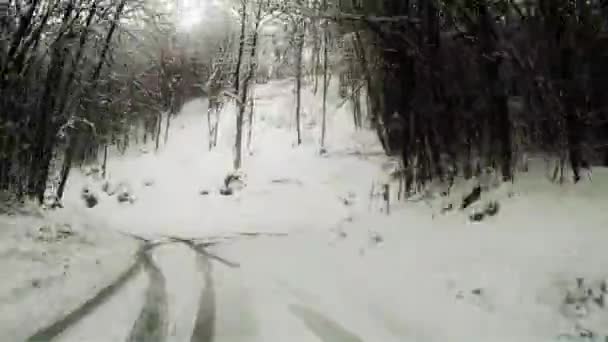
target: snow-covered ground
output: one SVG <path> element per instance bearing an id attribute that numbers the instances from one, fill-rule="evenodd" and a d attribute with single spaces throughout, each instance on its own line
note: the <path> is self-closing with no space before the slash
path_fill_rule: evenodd
<path id="1" fill-rule="evenodd" d="M 327 154 L 319 155 L 321 96 L 304 95 L 303 146 L 293 146 L 296 139 L 292 84 L 283 81 L 256 87 L 256 115 L 251 153 L 244 153 L 243 170 L 247 186 L 230 197 L 219 194 L 225 176 L 231 171 L 234 134 L 234 107 L 228 106 L 223 113 L 218 148 L 207 150 L 206 101 L 191 101 L 173 122 L 169 140 L 157 154 L 150 145 L 146 154 L 133 149 L 125 156 L 112 156 L 108 165 L 111 185 L 126 184 L 137 199 L 132 203 L 121 203 L 101 190 L 103 182 L 76 172 L 71 179 L 62 212 L 68 218 L 76 211 L 89 226 L 110 227 L 114 230 L 165 243 L 144 253 L 141 270 L 112 296 L 57 335 L 57 341 L 211 341 L 222 342 L 257 341 L 389 342 L 394 341 L 529 341 L 582 340 L 580 335 L 591 331 L 598 342 L 608 335 L 608 309 L 602 308 L 603 282 L 608 279 L 608 230 L 608 170 L 596 169 L 591 182 L 559 187 L 546 181 L 539 163 L 504 191 L 494 191 L 492 196 L 500 201 L 500 213 L 479 223 L 469 223 L 467 214 L 457 211 L 437 215 L 441 200 L 393 203 L 388 216 L 379 196 L 370 196 L 371 184 L 386 181 L 385 165 L 389 163 L 372 132 L 354 130 L 348 107 L 334 109 L 341 101 L 330 95 Z M 100 204 L 91 209 L 85 208 L 79 194 L 84 185 L 99 195 Z M 11 328 L 29 322 L 32 332 L 49 324 L 45 321 L 32 323 L 22 316 L 1 324 Z M 200 247 L 168 240 L 168 236 L 205 241 L 214 238 L 216 242 Z M 50 309 L 22 301 L 18 312 L 45 312 Z M 121 242 L 116 242 L 101 260 L 119 259 Z M 130 263 L 126 261 L 114 268 L 124 270 Z M 128 237 L 117 239 L 135 245 Z"/>
<path id="2" fill-rule="evenodd" d="M 12 215 L 0 215 L 0 341 L 21 341 L 33 334 L 40 328 L 52 324 L 60 317 L 67 315 L 98 291 L 112 283 L 133 264 L 138 245 L 136 241 L 129 239 L 118 233 L 89 223 L 87 217 L 75 210 L 65 209 L 64 211 L 44 212 L 31 207 L 27 210 L 18 212 L 9 211 Z"/>
<path id="3" fill-rule="evenodd" d="M 206 101 L 194 101 L 186 105 L 181 115 L 173 121 L 169 142 L 159 153 L 139 153 L 135 151 L 123 157 L 112 158 L 108 165 L 111 182 L 115 185 L 126 182 L 139 199 L 132 205 L 119 204 L 115 197 L 101 196 L 100 203 L 90 214 L 116 228 L 142 235 L 166 234 L 192 237 L 213 233 L 261 231 L 280 232 L 301 229 L 327 229 L 343 219 L 347 213 L 339 197 L 346 196 L 348 191 L 368 192 L 373 178 L 379 173 L 382 158 L 375 136 L 370 132 L 353 132 L 350 117 L 334 116 L 328 135 L 328 143 L 332 148 L 328 156 L 320 157 L 318 139 L 320 128 L 307 123 L 318 123 L 310 111 L 321 105 L 309 98 L 303 126 L 312 127 L 303 131 L 304 145 L 294 149 L 296 137 L 291 89 L 291 83 L 280 82 L 271 86 L 260 87 L 256 94 L 257 102 L 256 125 L 253 134 L 252 155 L 244 154 L 243 170 L 247 178 L 247 188 L 236 196 L 225 197 L 219 194 L 224 178 L 232 169 L 232 153 L 234 142 L 234 107 L 228 105 L 223 114 L 218 147 L 210 152 L 207 146 Z M 102 181 L 95 181 L 80 174 L 74 174 L 66 195 L 65 205 L 84 207 L 80 198 L 80 190 L 86 185 L 101 194 Z M 354 151 L 369 153 L 369 158 L 359 158 Z M 209 195 L 200 195 L 202 190 L 209 191 Z M 155 150 L 152 143 L 147 150 Z M 151 180 L 152 186 L 143 185 Z"/>
<path id="4" fill-rule="evenodd" d="M 592 301 L 565 304 L 567 292 L 576 293 L 576 278 L 584 278 L 584 287 L 591 286 L 596 297 L 600 294 L 601 281 L 606 279 L 607 261 L 605 243 L 608 234 L 604 229 L 608 222 L 596 203 L 593 207 L 581 199 L 571 201 L 547 198 L 541 206 L 538 197 L 531 201 L 520 196 L 503 201 L 503 212 L 489 221 L 479 224 L 470 224 L 458 215 L 432 220 L 430 213 L 421 208 L 398 208 L 390 216 L 362 215 L 342 227 L 343 234 L 330 241 L 325 234 L 315 232 L 291 236 L 279 242 L 261 239 L 216 248 L 217 253 L 231 260 L 242 262 L 241 290 L 260 300 L 251 306 L 267 312 L 269 307 L 276 307 L 276 317 L 298 317 L 320 334 L 323 341 L 551 341 L 562 335 L 575 335 L 587 329 L 604 338 L 608 333 L 608 312 Z M 335 335 L 326 335 L 328 321 L 333 321 Z M 306 309 L 317 318 L 301 318 Z M 284 314 L 295 306 L 300 308 L 300 313 Z M 331 338 L 338 335 L 359 337 Z M 574 213 L 566 209 L 570 207 L 578 208 Z"/>

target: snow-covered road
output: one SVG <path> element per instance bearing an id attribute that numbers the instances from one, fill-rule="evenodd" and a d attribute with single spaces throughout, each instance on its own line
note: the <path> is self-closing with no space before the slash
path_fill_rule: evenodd
<path id="1" fill-rule="evenodd" d="M 89 341 L 139 341 L 154 342 L 169 341 L 173 342 L 190 341 L 194 342 L 283 341 L 359 342 L 364 340 L 357 333 L 328 315 L 327 309 L 317 303 L 314 295 L 307 292 L 305 284 L 299 284 L 290 273 L 276 272 L 282 268 L 260 269 L 256 262 L 249 263 L 245 260 L 227 260 L 201 246 L 190 245 L 182 242 L 171 241 L 150 248 L 141 255 L 141 260 L 134 273 L 112 285 L 113 293 L 98 300 L 88 302 L 76 310 L 77 314 L 38 332 L 29 341 L 57 341 L 66 342 Z M 240 256 L 250 260 L 257 258 L 261 260 L 275 254 L 261 255 L 258 248 L 251 249 L 251 240 L 233 241 L 224 252 L 231 253 L 238 249 Z M 281 245 L 280 237 L 259 237 L 263 244 L 271 248 Z M 222 251 L 221 244 L 214 248 Z"/>
<path id="2" fill-rule="evenodd" d="M 213 333 L 213 319 L 215 315 L 213 287 L 210 262 L 207 258 L 183 243 L 172 243 L 152 247 L 143 252 L 133 274 L 112 284 L 113 293 L 97 301 L 85 303 L 68 322 L 59 322 L 33 336 L 29 340 L 54 341 L 209 341 Z"/>
<path id="3" fill-rule="evenodd" d="M 126 233 L 122 238 L 128 242 L 138 241 L 127 234 L 162 243 L 146 250 L 113 286 L 62 321 L 57 308 L 27 330 L 8 324 L 12 336 L 25 336 L 39 329 L 39 340 L 101 342 L 111 341 L 222 342 L 388 342 L 553 341 L 564 336 L 575 342 L 591 331 L 596 341 L 608 336 L 608 310 L 600 299 L 608 295 L 608 259 L 606 252 L 608 213 L 605 209 L 608 180 L 608 170 L 595 170 L 593 182 L 559 187 L 544 181 L 542 166 L 519 177 L 516 185 L 495 192 L 501 206 L 500 214 L 476 225 L 467 221 L 467 213 L 457 210 L 436 216 L 445 199 L 394 204 L 388 216 L 381 194 L 370 190 L 388 181 L 385 168 L 391 162 L 383 155 L 373 132 L 352 130 L 351 113 L 344 109 L 330 112 L 327 153 L 319 156 L 318 129 L 320 101 L 305 93 L 303 145 L 294 147 L 295 134 L 290 111 L 293 106 L 291 88 L 284 81 L 259 87 L 252 149 L 244 158 L 245 188 L 228 197 L 218 193 L 226 174 L 232 171 L 234 108 L 225 108 L 217 149 L 207 151 L 204 101 L 193 101 L 173 120 L 169 141 L 157 152 L 143 153 L 137 150 L 110 158 L 108 168 L 110 182 L 128 184 L 137 201 L 123 204 L 101 190 L 103 181 L 74 172 L 67 189 L 64 214 L 82 210 L 88 224 Z M 83 185 L 99 194 L 99 206 L 86 210 L 79 195 Z M 57 287 L 37 290 L 70 299 L 71 289 L 60 291 Z M 120 244 L 108 239 L 110 247 L 101 259 L 108 259 Z M 66 277 L 73 283 L 87 275 L 86 271 Z M 43 330 L 50 316 L 58 316 L 59 322 Z M 26 321 L 24 311 L 8 323 Z M 0 311 L 0 320 L 9 317 L 9 310 Z M 457 201 L 463 193 L 455 187 L 453 194 Z M 340 102 L 336 96 L 330 108 Z"/>
<path id="4" fill-rule="evenodd" d="M 329 231 L 348 219 L 355 210 L 367 210 L 367 203 L 345 204 L 345 198 L 355 203 L 355 196 L 364 197 L 369 188 L 368 177 L 379 169 L 378 163 L 364 160 L 357 154 L 365 149 L 352 148 L 351 129 L 343 130 L 327 139 L 336 142 L 335 156 L 319 157 L 314 139 L 318 133 L 306 129 L 304 136 L 306 144 L 295 150 L 290 142 L 293 135 L 287 127 L 292 123 L 283 113 L 291 100 L 284 88 L 275 85 L 259 93 L 259 123 L 255 127 L 253 153 L 244 160 L 247 188 L 230 197 L 219 196 L 218 190 L 226 173 L 230 171 L 233 119 L 228 105 L 222 123 L 218 147 L 213 151 L 206 151 L 205 134 L 206 101 L 193 101 L 173 123 L 169 142 L 157 153 L 142 154 L 136 152 L 111 158 L 108 167 L 111 182 L 129 184 L 138 200 L 131 205 L 121 204 L 101 191 L 101 182 L 76 172 L 73 176 L 64 201 L 67 207 L 81 208 L 80 191 L 84 185 L 100 196 L 100 204 L 86 213 L 90 220 L 123 232 L 128 236 L 163 240 L 162 244 L 147 249 L 121 279 L 63 319 L 38 331 L 33 340 L 74 341 L 290 341 L 361 341 L 360 337 L 342 322 L 323 313 L 327 309 L 301 300 L 307 286 L 299 283 L 297 264 L 307 265 L 311 262 L 302 252 L 292 255 L 284 250 L 284 241 L 290 233 L 318 231 L 317 242 L 325 244 Z M 225 236 L 217 245 L 196 246 L 162 237 L 170 236 L 192 239 Z M 254 261 L 282 258 L 296 264 L 293 269 L 266 267 Z M 371 149 L 378 148 L 372 133 L 360 132 L 364 142 L 373 141 Z M 253 240 L 263 240 L 263 247 L 250 249 Z M 367 178 L 363 184 L 351 184 L 358 175 Z M 372 150 L 371 155 L 380 160 L 381 155 Z M 209 195 L 201 195 L 201 190 L 209 191 Z M 334 272 L 320 268 L 323 274 Z M 331 286 L 331 277 L 323 281 Z M 330 300 L 335 292 L 326 294 Z"/>

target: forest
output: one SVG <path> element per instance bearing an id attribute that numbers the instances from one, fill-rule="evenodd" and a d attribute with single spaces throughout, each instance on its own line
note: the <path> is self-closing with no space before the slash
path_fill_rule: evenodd
<path id="1" fill-rule="evenodd" d="M 217 130 L 217 114 L 225 102 L 237 103 L 234 169 L 240 169 L 247 128 L 255 111 L 251 87 L 275 79 L 293 79 L 296 91 L 296 140 L 300 142 L 300 94 L 303 86 L 325 94 L 331 78 L 339 80 L 341 97 L 352 108 L 354 128 L 374 129 L 386 153 L 401 158 L 400 176 L 408 194 L 414 194 L 432 181 L 453 182 L 456 177 L 470 178 L 490 171 L 499 174 L 504 181 L 512 181 L 527 168 L 528 155 L 546 158 L 553 182 L 580 181 L 582 172 L 596 165 L 608 166 L 608 115 L 604 93 L 608 68 L 608 3 L 595 0 L 224 0 L 225 12 L 217 15 L 233 18 L 204 32 L 180 30 L 180 2 L 153 0 L 3 0 L 0 9 L 0 189 L 20 198 L 34 198 L 43 203 L 48 196 L 61 197 L 72 167 L 98 161 L 104 169 L 109 147 L 125 152 L 126 147 L 153 140 L 157 148 L 168 139 L 171 120 L 188 100 L 208 96 L 212 110 L 200 116 L 207 119 L 210 134 Z M 327 108 L 324 102 L 322 129 L 324 133 Z M 319 151 L 325 151 L 322 137 Z"/>
<path id="2" fill-rule="evenodd" d="M 608 210 L 608 96 L 608 0 L 0 0 L 0 341 L 263 342 L 608 341 Z"/>

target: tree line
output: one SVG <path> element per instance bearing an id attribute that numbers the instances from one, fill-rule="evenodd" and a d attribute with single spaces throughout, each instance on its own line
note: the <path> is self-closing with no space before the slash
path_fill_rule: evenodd
<path id="1" fill-rule="evenodd" d="M 292 37 L 289 51 L 296 98 L 295 114 L 297 142 L 301 144 L 300 119 L 300 96 L 303 78 L 311 77 L 314 91 L 323 90 L 323 105 L 321 150 L 324 151 L 327 85 L 334 75 L 338 79 L 340 94 L 351 107 L 355 128 L 368 126 L 376 130 L 386 154 L 400 157 L 402 165 L 399 175 L 403 179 L 407 193 L 415 193 L 433 181 L 452 182 L 455 177 L 472 178 L 489 173 L 496 174 L 505 181 L 513 181 L 518 171 L 528 170 L 528 155 L 541 156 L 546 160 L 549 177 L 555 182 L 580 181 L 584 170 L 594 165 L 608 165 L 608 113 L 603 93 L 608 62 L 608 6 L 599 1 L 561 0 L 328 0 L 252 1 L 243 2 L 265 6 L 265 13 L 281 19 L 289 27 Z M 308 60 L 302 59 L 302 50 L 310 52 Z"/>
<path id="2" fill-rule="evenodd" d="M 608 9 L 598 1 L 560 0 L 229 0 L 224 4 L 233 11 L 233 25 L 218 41 L 198 47 L 206 53 L 187 52 L 194 38 L 182 39 L 162 0 L 10 0 L 7 15 L 0 20 L 0 189 L 43 200 L 53 168 L 59 168 L 58 192 L 60 197 L 72 166 L 107 157 L 108 146 L 124 151 L 128 145 L 153 140 L 157 149 L 163 135 L 166 142 L 172 117 L 186 100 L 205 94 L 237 103 L 234 169 L 241 168 L 244 139 L 249 146 L 254 115 L 255 83 L 285 77 L 294 79 L 297 144 L 301 143 L 301 88 L 308 86 L 322 94 L 321 151 L 325 150 L 328 87 L 332 79 L 339 83 L 340 95 L 352 110 L 355 129 L 367 126 L 375 130 L 386 152 L 402 159 L 401 176 L 410 194 L 435 181 L 451 182 L 456 176 L 468 178 L 495 171 L 507 182 L 514 179 L 518 170 L 526 169 L 526 155 L 539 154 L 552 161 L 551 176 L 555 181 L 580 180 L 582 170 L 593 164 L 608 164 L 608 118 L 603 90 L 605 86 Z M 267 38 L 259 35 L 268 22 L 282 27 L 290 40 L 267 49 Z M 216 134 L 219 112 L 207 116 L 210 136 Z M 241 130 L 249 124 L 247 135 Z"/>
<path id="3" fill-rule="evenodd" d="M 60 198 L 72 166 L 107 157 L 108 146 L 112 146 L 124 151 L 129 144 L 155 139 L 157 149 L 164 131 L 166 141 L 171 117 L 187 99 L 201 94 L 200 80 L 208 71 L 205 59 L 181 53 L 175 26 L 171 16 L 160 1 L 149 0 L 11 0 L 0 22 L 0 189 L 24 197 L 36 198 L 42 202 L 50 184 L 54 182 L 57 194 Z M 58 169 L 58 179 L 51 179 L 54 169 Z M 164 117 L 164 127 L 160 127 Z"/>
<path id="4" fill-rule="evenodd" d="M 474 0 L 341 0 L 333 3 L 333 8 L 319 16 L 332 22 L 352 52 L 346 56 L 349 64 L 343 83 L 355 88 L 358 84 L 365 88 L 371 122 L 387 152 L 401 157 L 406 188 L 412 192 L 434 180 L 444 180 L 459 175 L 469 178 L 491 170 L 499 173 L 504 180 L 513 180 L 516 171 L 525 168 L 525 155 L 540 154 L 555 161 L 551 177 L 557 181 L 565 181 L 568 169 L 574 182 L 581 180 L 581 170 L 596 164 L 608 165 L 608 118 L 603 90 L 606 86 L 608 6 L 597 1 L 551 0 L 504 1 Z"/>

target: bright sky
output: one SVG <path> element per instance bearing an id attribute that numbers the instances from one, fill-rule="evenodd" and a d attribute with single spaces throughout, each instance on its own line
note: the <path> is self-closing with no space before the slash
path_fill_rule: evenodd
<path id="1" fill-rule="evenodd" d="M 178 21 L 177 26 L 179 30 L 187 32 L 191 30 L 196 26 L 204 22 L 216 20 L 213 16 L 217 15 L 218 11 L 221 12 L 226 10 L 226 5 L 224 1 L 220 0 L 174 0 L 178 2 Z"/>
<path id="2" fill-rule="evenodd" d="M 176 0 L 178 3 L 178 19 L 177 27 L 182 31 L 188 31 L 201 22 L 203 18 L 204 14 L 205 7 L 212 3 L 212 0 Z"/>

